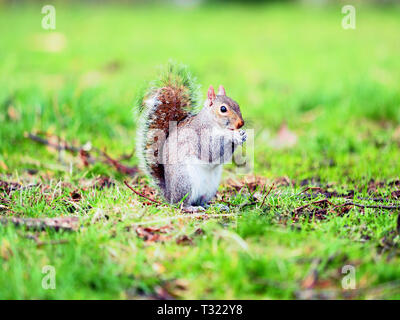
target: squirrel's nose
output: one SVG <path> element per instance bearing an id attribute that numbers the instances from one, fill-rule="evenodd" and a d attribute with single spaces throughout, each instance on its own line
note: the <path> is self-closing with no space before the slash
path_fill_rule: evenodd
<path id="1" fill-rule="evenodd" d="M 239 129 L 244 125 L 244 121 L 240 119 L 240 120 L 236 122 L 236 128 Z"/>

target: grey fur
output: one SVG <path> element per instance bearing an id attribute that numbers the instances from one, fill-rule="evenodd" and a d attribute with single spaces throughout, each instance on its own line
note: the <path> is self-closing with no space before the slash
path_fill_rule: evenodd
<path id="1" fill-rule="evenodd" d="M 218 187 L 222 164 L 230 160 L 235 147 L 242 144 L 246 139 L 246 135 L 243 130 L 235 131 L 229 130 L 225 128 L 219 128 L 209 107 L 204 107 L 199 114 L 180 125 L 171 133 L 165 142 L 163 150 L 163 156 L 165 175 L 165 186 L 164 195 L 169 202 L 176 203 L 185 197 L 184 206 L 204 206 L 214 197 Z M 194 195 L 194 183 L 193 178 L 197 175 L 196 171 L 206 171 L 215 172 L 215 176 L 219 175 L 217 184 L 213 187 L 204 184 L 204 191 L 199 187 Z M 201 145 L 206 146 L 205 150 L 199 146 Z M 200 141 L 204 141 L 203 145 Z M 223 140 L 223 144 L 219 143 Z"/>

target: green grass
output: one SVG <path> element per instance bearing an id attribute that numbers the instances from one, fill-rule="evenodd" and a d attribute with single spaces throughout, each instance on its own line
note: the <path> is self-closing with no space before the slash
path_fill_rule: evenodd
<path id="1" fill-rule="evenodd" d="M 57 28 L 55 32 L 42 30 L 40 6 L 0 6 L 0 147 L 0 176 L 2 180 L 42 185 L 6 193 L 0 188 L 0 199 L 7 208 L 0 212 L 1 217 L 43 218 L 79 215 L 82 227 L 74 232 L 43 231 L 39 233 L 10 226 L 0 228 L 0 299 L 41 299 L 150 298 L 154 297 L 244 299 L 323 297 L 344 298 L 400 298 L 400 291 L 396 283 L 400 276 L 399 236 L 396 231 L 397 210 L 352 208 L 341 215 L 340 208 L 325 211 L 323 220 L 318 219 L 318 208 L 312 205 L 294 216 L 295 208 L 325 197 L 318 195 L 313 201 L 300 197 L 306 186 L 321 186 L 331 192 L 343 193 L 355 189 L 353 201 L 365 204 L 391 204 L 397 200 L 389 197 L 382 203 L 359 199 L 369 197 L 386 197 L 400 186 L 389 182 L 399 180 L 400 164 L 400 44 L 398 38 L 400 7 L 380 8 L 357 6 L 357 30 L 343 30 L 339 6 L 315 8 L 294 5 L 202 7 L 187 9 L 167 7 L 103 6 L 67 6 L 57 3 Z M 236 193 L 229 187 L 228 178 L 242 179 L 232 165 L 227 166 L 220 191 L 231 204 L 231 216 L 224 216 L 215 208 L 207 209 L 207 216 L 195 217 L 170 206 L 142 205 L 145 200 L 133 194 L 122 182 L 126 177 L 100 162 L 85 168 L 77 156 L 54 152 L 24 137 L 25 132 L 39 131 L 58 136 L 79 146 L 89 142 L 117 158 L 135 150 L 134 97 L 146 81 L 154 79 L 158 66 L 172 59 L 188 65 L 201 84 L 203 97 L 209 84 L 225 86 L 229 95 L 240 103 L 247 127 L 255 130 L 254 175 L 266 177 L 267 188 L 275 181 L 275 187 L 262 205 L 262 184 L 253 195 L 259 201 L 254 205 L 243 205 L 254 200 L 247 187 Z M 276 150 L 269 144 L 284 121 L 298 137 L 297 145 Z M 170 225 L 162 242 L 147 242 L 137 235 L 136 227 Z M 342 290 L 342 268 L 345 264 L 355 266 L 357 291 Z M 42 289 L 42 269 L 47 264 L 56 269 L 56 290 Z M 91 187 L 98 176 L 109 176 L 116 184 L 102 190 Z M 71 202 L 70 193 L 76 189 L 82 197 L 79 202 Z M 140 178 L 131 182 L 142 191 L 147 181 Z M 306 291 L 310 273 L 319 275 Z M 134 157 L 123 162 L 133 167 L 138 160 Z M 339 205 L 346 200 L 333 197 L 330 201 Z M 374 189 L 370 179 L 383 182 Z M 187 235 L 189 244 L 178 240 Z M 285 179 L 294 182 L 289 185 L 282 183 Z"/>

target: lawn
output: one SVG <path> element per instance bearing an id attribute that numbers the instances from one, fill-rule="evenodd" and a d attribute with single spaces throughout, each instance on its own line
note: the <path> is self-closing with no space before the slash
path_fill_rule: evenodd
<path id="1" fill-rule="evenodd" d="M 341 8 L 337 6 L 313 7 L 293 4 L 253 5 L 203 5 L 195 7 L 108 5 L 97 6 L 56 3 L 56 30 L 43 30 L 41 8 L 39 4 L 7 5 L 0 3 L 0 218 L 0 299 L 269 299 L 322 298 L 333 299 L 400 298 L 400 243 L 398 217 L 400 202 L 400 43 L 400 7 L 375 7 L 356 5 L 357 23 L 355 30 L 343 30 Z M 187 214 L 177 206 L 155 203 L 132 192 L 123 181 L 151 199 L 163 200 L 150 188 L 142 172 L 136 172 L 134 99 L 140 87 L 156 77 L 158 67 L 171 59 L 186 64 L 197 77 L 204 97 L 207 86 L 223 84 L 231 97 L 240 103 L 247 130 L 254 129 L 254 148 L 247 148 L 255 166 L 244 172 L 231 165 L 226 166 L 216 201 L 230 206 L 229 214 L 212 205 L 204 214 Z M 26 226 L 27 218 L 42 219 L 76 217 L 73 225 L 36 229 Z M 47 288 L 48 270 L 55 270 L 54 288 Z M 12 218 L 18 219 L 23 225 L 13 226 Z"/>

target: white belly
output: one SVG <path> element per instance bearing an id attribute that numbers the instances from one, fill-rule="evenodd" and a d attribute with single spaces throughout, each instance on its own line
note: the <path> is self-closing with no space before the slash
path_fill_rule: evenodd
<path id="1" fill-rule="evenodd" d="M 203 197 L 204 201 L 207 202 L 213 198 L 217 191 L 220 182 L 222 171 L 222 164 L 217 165 L 203 164 L 197 164 L 195 165 L 187 165 L 190 177 L 192 182 L 192 186 L 190 202 L 197 202 Z"/>

